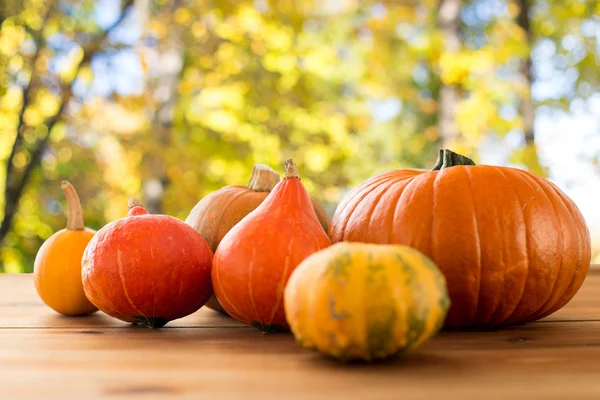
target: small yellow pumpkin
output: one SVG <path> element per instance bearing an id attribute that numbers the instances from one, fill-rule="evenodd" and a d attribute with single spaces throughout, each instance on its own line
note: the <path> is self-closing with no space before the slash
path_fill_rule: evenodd
<path id="1" fill-rule="evenodd" d="M 61 187 L 67 199 L 68 215 L 66 228 L 55 233 L 46 240 L 37 253 L 34 265 L 34 281 L 36 290 L 43 302 L 57 312 L 68 316 L 89 314 L 97 311 L 96 307 L 88 300 L 84 293 L 82 281 L 82 257 L 87 245 L 94 235 L 95 231 L 84 226 L 79 198 L 73 186 L 68 181 L 63 181 Z"/>
<path id="2" fill-rule="evenodd" d="M 385 358 L 401 352 L 413 350 L 435 335 L 442 328 L 450 303 L 444 277 L 433 262 L 415 249 L 400 245 L 385 245 L 341 242 L 308 256 L 293 272 L 284 290 L 284 304 L 287 321 L 297 341 L 304 346 L 333 357 L 345 360 L 372 360 Z"/>

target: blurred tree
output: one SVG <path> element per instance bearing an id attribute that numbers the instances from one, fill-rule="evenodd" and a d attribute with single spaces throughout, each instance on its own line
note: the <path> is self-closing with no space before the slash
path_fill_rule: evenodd
<path id="1" fill-rule="evenodd" d="M 600 85 L 597 69 L 598 50 L 595 40 L 599 11 L 596 1 L 503 0 L 339 1 L 213 0 L 206 2 L 187 0 L 86 1 L 9 0 L 0 8 L 0 170 L 0 185 L 6 188 L 0 195 L 2 217 L 0 257 L 9 271 L 30 270 L 40 242 L 64 226 L 63 201 L 57 181 L 68 178 L 74 183 L 84 204 L 86 224 L 96 228 L 126 214 L 127 197 L 140 196 L 152 213 L 168 213 L 183 219 L 199 198 L 227 184 L 245 184 L 253 163 L 265 163 L 281 172 L 284 159 L 295 157 L 307 189 L 332 212 L 347 188 L 384 169 L 399 167 L 430 168 L 441 144 L 476 156 L 483 140 L 490 137 L 521 136 L 522 144 L 512 152 L 511 162 L 542 174 L 535 144 L 534 115 L 549 108 L 566 110 L 578 99 L 588 98 Z M 539 85 L 548 79 L 566 78 L 551 95 L 540 95 Z"/>
<path id="2" fill-rule="evenodd" d="M 455 115 L 460 99 L 459 89 L 460 77 L 453 74 L 445 74 L 441 76 L 442 85 L 439 96 L 439 118 L 440 134 L 442 141 L 442 147 L 447 148 L 452 147 L 456 147 L 456 143 L 460 141 L 461 133 L 457 126 L 456 115 Z M 462 48 L 461 27 L 462 23 L 461 18 L 462 0 L 440 0 L 438 7 L 438 22 L 444 37 L 444 47 L 440 62 L 444 62 L 449 57 L 454 57 L 459 54 Z"/>
<path id="3" fill-rule="evenodd" d="M 530 17 L 531 13 L 530 8 L 530 0 L 518 0 L 516 5 L 518 9 L 516 20 L 517 25 L 523 30 L 526 40 L 527 50 L 526 54 L 521 57 L 519 68 L 520 79 L 523 83 L 525 87 L 520 100 L 519 109 L 522 120 L 522 127 L 524 138 L 525 154 L 529 154 L 525 163 L 529 168 L 539 173 L 541 169 L 535 141 L 534 123 L 535 121 L 535 108 L 531 93 L 532 89 L 533 81 L 531 50 L 533 46 L 533 33 L 531 29 Z"/>
<path id="4" fill-rule="evenodd" d="M 160 149 L 170 149 L 172 140 L 174 118 L 179 98 L 178 88 L 183 68 L 184 56 L 183 27 L 174 20 L 184 9 L 180 0 L 174 0 L 165 4 L 157 11 L 158 15 L 153 16 L 156 21 L 160 21 L 165 27 L 164 38 L 158 44 L 158 50 L 168 62 L 162 66 L 161 72 L 147 81 L 148 90 L 154 93 L 155 100 L 148 135 L 144 143 L 142 161 L 143 196 L 147 210 L 151 213 L 158 214 L 163 213 L 163 196 L 171 181 L 168 172 L 168 163 Z M 149 0 L 144 0 L 137 3 L 138 9 L 146 8 L 145 17 L 139 23 L 145 27 L 152 11 Z"/>
<path id="5" fill-rule="evenodd" d="M 153 169 L 143 162 L 140 176 L 145 188 L 145 202 L 150 205 L 148 187 L 158 194 L 153 210 L 161 210 L 183 218 L 200 197 L 226 184 L 244 182 L 253 162 L 267 163 L 280 171 L 285 157 L 294 156 L 303 169 L 305 182 L 309 188 L 328 188 L 316 194 L 332 211 L 340 195 L 339 188 L 352 184 L 387 165 L 425 166 L 434 161 L 437 136 L 435 126 L 435 83 L 425 77 L 413 78 L 421 70 L 427 71 L 428 55 L 405 38 L 395 35 L 395 25 L 400 22 L 409 27 L 419 22 L 412 6 L 399 5 L 360 7 L 351 4 L 332 13 L 308 2 L 291 8 L 282 3 L 269 4 L 263 9 L 248 1 L 221 4 L 185 3 L 153 10 L 140 54 L 147 71 L 145 98 L 141 103 L 146 114 L 161 118 L 160 98 L 171 98 L 175 107 L 165 120 L 172 124 L 168 142 L 149 141 L 145 135 L 122 136 L 123 147 L 142 149 L 143 159 L 154 159 L 153 165 L 167 166 L 166 176 L 159 180 L 149 172 Z M 172 63 L 179 77 L 178 85 L 158 85 L 159 91 L 151 88 L 159 82 L 151 76 L 166 77 L 161 67 Z M 184 46 L 182 52 L 173 52 L 166 44 L 175 33 Z M 156 139 L 158 124 L 155 120 L 145 129 Z M 130 99 L 119 98 L 116 104 L 131 107 Z M 370 116 L 380 109 L 389 108 L 388 115 Z M 365 158 L 381 160 L 377 163 L 361 163 Z M 165 87 L 176 88 L 175 96 L 171 97 Z M 151 148 L 159 142 L 161 151 Z"/>
<path id="6" fill-rule="evenodd" d="M 517 133 L 522 137 L 521 144 L 513 150 L 509 162 L 526 168 L 540 175 L 547 176 L 549 171 L 540 163 L 535 137 L 535 119 L 537 110 L 567 111 L 572 104 L 581 104 L 577 99 L 586 100 L 600 87 L 600 80 L 595 72 L 600 58 L 600 50 L 596 45 L 595 34 L 598 30 L 599 1 L 495 0 L 474 0 L 462 3 L 461 20 L 463 26 L 461 36 L 462 50 L 442 53 L 440 60 L 440 76 L 443 83 L 453 82 L 460 90 L 461 95 L 455 109 L 456 132 L 452 135 L 459 149 L 474 155 L 483 138 Z M 445 97 L 440 94 L 440 119 L 444 116 Z M 447 2 L 440 1 L 440 11 Z M 445 37 L 454 37 L 449 30 Z"/>
<path id="7" fill-rule="evenodd" d="M 39 166 L 41 158 L 55 127 L 69 104 L 73 95 L 72 85 L 83 66 L 89 64 L 92 57 L 100 49 L 111 30 L 118 25 L 124 16 L 124 12 L 105 30 L 79 23 L 78 12 L 86 12 L 84 4 L 81 9 L 61 9 L 61 5 L 53 1 L 31 0 L 18 4 L 9 3 L 3 14 L 1 36 L 4 43 L 2 60 L 8 64 L 3 70 L 3 88 L 14 101 L 10 111 L 16 111 L 16 123 L 13 130 L 4 125 L 2 130 L 3 144 L 10 148 L 5 164 L 5 172 L 2 220 L 0 224 L 0 249 L 10 229 L 23 192 L 35 169 Z M 60 58 L 67 65 L 60 70 L 51 64 L 52 57 Z M 66 50 L 59 45 L 48 41 L 52 38 L 71 42 Z M 63 32 L 57 33 L 60 22 L 65 19 L 70 23 Z M 124 3 L 126 9 L 133 2 L 129 0 Z M 55 38 L 62 34 L 64 38 Z M 6 11 L 11 13 L 8 18 Z"/>

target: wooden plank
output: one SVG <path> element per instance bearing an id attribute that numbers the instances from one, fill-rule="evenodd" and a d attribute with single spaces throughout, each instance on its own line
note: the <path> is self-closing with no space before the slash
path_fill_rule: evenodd
<path id="1" fill-rule="evenodd" d="M 130 326 L 128 324 L 108 316 L 100 311 L 89 316 L 65 317 L 55 312 L 44 304 L 38 296 L 33 284 L 31 274 L 17 274 L 15 275 L 0 275 L 0 329 L 5 328 L 101 328 Z M 166 326 L 171 327 L 193 327 L 193 326 L 218 328 L 223 327 L 240 327 L 244 325 L 230 318 L 204 307 L 201 310 L 183 319 L 173 321 Z"/>
<path id="2" fill-rule="evenodd" d="M 42 304 L 34 290 L 30 275 L 0 276 L 0 399 L 76 399 L 87 398 L 132 399 L 160 399 L 174 397 L 186 399 L 281 399 L 396 399 L 401 398 L 422 399 L 443 398 L 472 399 L 532 398 L 555 399 L 600 399 L 600 334 L 600 268 L 592 268 L 581 291 L 566 307 L 544 321 L 496 330 L 473 332 L 443 332 L 411 355 L 375 364 L 342 364 L 301 348 L 289 334 L 261 335 L 258 331 L 209 310 L 201 310 L 193 315 L 167 325 L 166 329 L 154 330 L 131 326 L 98 313 L 92 317 L 69 318 L 60 316 Z"/>
<path id="3" fill-rule="evenodd" d="M 92 316 L 69 318 L 60 316 L 42 303 L 35 291 L 30 274 L 0 275 L 0 328 L 95 328 L 122 327 L 129 325 L 98 312 Z M 593 265 L 585 282 L 577 295 L 568 305 L 551 316 L 547 317 L 544 321 L 595 320 L 600 321 L 600 289 L 600 265 Z M 244 325 L 204 307 L 194 314 L 182 319 L 170 322 L 165 328 L 197 327 L 240 327 Z"/>
<path id="4" fill-rule="evenodd" d="M 226 329 L 188 328 L 154 331 L 138 328 L 105 328 L 97 333 L 66 329 L 35 330 L 29 329 L 8 329 L 0 331 L 0 398 L 91 398 L 103 396 L 110 398 L 163 398 L 170 395 L 199 399 L 238 398 L 334 399 L 341 398 L 387 399 L 410 398 L 509 398 L 580 399 L 600 397 L 600 362 L 600 322 L 557 322 L 550 324 L 529 324 L 522 327 L 490 332 L 444 332 L 411 355 L 372 365 L 356 364 L 344 365 L 300 348 L 289 334 L 263 336 L 253 329 Z"/>
<path id="5" fill-rule="evenodd" d="M 600 321 L 600 264 L 593 264 L 590 269 L 582 287 L 574 298 L 563 308 L 552 315 L 542 320 L 543 322 L 554 321 L 568 321 L 589 320 Z"/>

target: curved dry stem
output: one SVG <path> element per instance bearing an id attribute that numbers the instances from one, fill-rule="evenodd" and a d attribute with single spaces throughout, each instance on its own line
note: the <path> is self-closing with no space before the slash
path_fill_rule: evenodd
<path id="1" fill-rule="evenodd" d="M 130 198 L 128 201 L 128 210 L 130 210 L 134 207 L 139 206 L 143 207 L 142 203 L 141 202 L 138 198 Z"/>
<path id="2" fill-rule="evenodd" d="M 279 174 L 268 166 L 260 164 L 255 164 L 252 169 L 252 170 L 249 182 L 247 186 L 248 189 L 258 192 L 270 192 L 280 180 Z"/>
<path id="3" fill-rule="evenodd" d="M 440 149 L 438 157 L 436 164 L 431 171 L 441 170 L 445 168 L 449 168 L 455 166 L 460 166 L 475 165 L 475 162 L 467 157 L 459 154 L 447 149 Z"/>
<path id="4" fill-rule="evenodd" d="M 79 198 L 75 189 L 70 182 L 65 180 L 61 184 L 61 188 L 63 191 L 67 201 L 67 224 L 66 228 L 69 230 L 84 230 L 85 228 L 82 214 L 82 210 Z"/>
<path id="5" fill-rule="evenodd" d="M 292 159 L 288 159 L 285 163 L 284 165 L 285 171 L 285 179 L 296 178 L 296 179 L 300 179 L 299 173 L 297 168 L 296 165 Z"/>

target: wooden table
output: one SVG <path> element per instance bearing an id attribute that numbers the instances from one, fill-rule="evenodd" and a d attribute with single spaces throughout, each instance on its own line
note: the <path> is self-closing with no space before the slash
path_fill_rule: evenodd
<path id="1" fill-rule="evenodd" d="M 484 332 L 443 332 L 409 356 L 371 365 L 358 364 L 344 365 L 299 347 L 290 334 L 262 335 L 256 330 L 206 309 L 156 330 L 131 326 L 100 313 L 86 317 L 69 318 L 58 315 L 41 303 L 34 289 L 31 275 L 0 275 L 0 399 L 158 399 L 163 398 L 214 399 L 408 399 L 600 399 L 600 267 L 591 268 L 585 284 L 568 306 L 545 320 L 516 327 Z"/>

